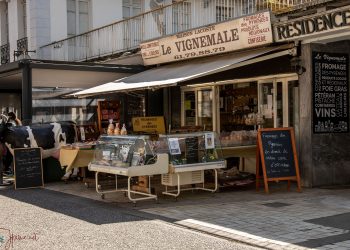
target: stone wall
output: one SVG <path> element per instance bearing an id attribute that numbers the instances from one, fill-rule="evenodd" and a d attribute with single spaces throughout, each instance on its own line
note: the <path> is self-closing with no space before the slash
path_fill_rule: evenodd
<path id="1" fill-rule="evenodd" d="M 302 45 L 302 58 L 303 65 L 307 70 L 299 77 L 300 85 L 300 140 L 300 164 L 302 180 L 304 186 L 313 187 L 318 186 L 333 185 L 350 184 L 350 133 L 332 134 L 314 134 L 312 131 L 312 76 L 312 52 L 316 51 L 332 53 L 348 53 L 350 58 L 350 41 L 340 41 L 342 42 L 323 44 L 308 44 Z"/>

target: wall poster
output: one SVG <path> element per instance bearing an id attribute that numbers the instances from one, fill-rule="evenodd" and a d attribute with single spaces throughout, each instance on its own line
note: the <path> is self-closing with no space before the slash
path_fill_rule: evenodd
<path id="1" fill-rule="evenodd" d="M 335 53 L 313 52 L 313 102 L 313 133 L 345 133 L 349 132 L 349 59 L 348 54 L 340 53 Z"/>

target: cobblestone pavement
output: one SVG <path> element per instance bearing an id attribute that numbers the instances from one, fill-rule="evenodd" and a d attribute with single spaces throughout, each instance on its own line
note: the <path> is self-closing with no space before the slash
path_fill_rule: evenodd
<path id="1" fill-rule="evenodd" d="M 122 206 L 170 219 L 174 223 L 199 231 L 269 249 L 350 249 L 350 189 L 335 190 L 331 189 L 304 189 L 301 194 L 294 191 L 289 192 L 282 188 L 277 188 L 268 195 L 251 189 L 247 190 L 221 192 L 214 195 L 207 192 L 182 192 L 177 202 L 172 198 L 160 196 L 160 204 L 147 201 L 138 203 L 137 207 L 133 208 L 122 194 L 106 197 L 106 202 L 118 202 Z M 98 196 L 90 189 L 76 194 L 94 198 Z M 58 191 L 59 185 L 47 187 Z M 74 193 L 72 189 L 65 187 L 65 193 L 68 189 Z"/>

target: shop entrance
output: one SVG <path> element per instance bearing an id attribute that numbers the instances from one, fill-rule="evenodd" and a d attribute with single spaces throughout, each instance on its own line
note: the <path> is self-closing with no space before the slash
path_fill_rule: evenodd
<path id="1" fill-rule="evenodd" d="M 224 156 L 228 162 L 228 167 L 236 167 L 245 172 L 255 173 L 256 141 L 258 128 L 267 128 L 290 127 L 294 127 L 297 149 L 299 142 L 299 89 L 298 76 L 295 74 L 285 74 L 281 75 L 276 75 L 242 79 L 230 80 L 223 82 L 206 83 L 189 86 L 185 86 L 181 88 L 182 108 L 181 110 L 182 116 L 181 122 L 182 126 L 201 126 L 197 129 L 211 130 L 219 133 L 220 137 L 220 141 Z"/>
<path id="2" fill-rule="evenodd" d="M 259 79 L 248 79 L 237 81 L 227 82 L 224 84 L 217 83 L 209 84 L 205 87 L 183 87 L 181 92 L 182 104 L 182 126 L 200 126 L 208 130 L 227 132 L 230 130 L 243 130 L 254 129 L 253 125 L 246 121 L 250 114 L 261 114 L 265 120 L 260 127 L 272 128 L 283 127 L 294 127 L 298 132 L 299 122 L 299 92 L 298 77 L 289 75 L 284 77 L 266 77 Z"/>
<path id="3" fill-rule="evenodd" d="M 181 97 L 183 103 L 181 125 L 184 126 L 196 126 L 200 127 L 204 130 L 211 131 L 216 131 L 216 114 L 215 110 L 216 108 L 215 101 L 216 87 L 211 86 L 209 87 L 197 88 L 183 89 Z"/>
<path id="4" fill-rule="evenodd" d="M 258 83 L 258 106 L 259 113 L 263 115 L 266 123 L 262 126 L 269 128 L 288 127 L 294 127 L 297 132 L 299 125 L 299 90 L 298 81 L 297 77 L 288 77 L 286 78 L 279 78 L 259 80 Z"/>

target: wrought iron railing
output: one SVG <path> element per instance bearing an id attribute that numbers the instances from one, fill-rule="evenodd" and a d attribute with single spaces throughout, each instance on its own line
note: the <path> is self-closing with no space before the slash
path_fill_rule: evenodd
<path id="1" fill-rule="evenodd" d="M 22 38 L 17 40 L 17 49 L 18 50 L 14 51 L 14 57 L 15 59 L 22 55 L 25 55 L 27 53 L 28 49 L 28 38 L 26 37 Z"/>
<path id="2" fill-rule="evenodd" d="M 10 62 L 10 48 L 9 44 L 5 44 L 1 46 L 0 45 L 1 60 L 1 64 L 5 64 Z"/>
<path id="3" fill-rule="evenodd" d="M 38 52 L 38 57 L 42 59 L 72 61 L 84 61 L 118 54 L 138 48 L 141 41 L 149 40 L 209 24 L 223 21 L 229 19 L 236 18 L 244 15 L 253 14 L 259 11 L 269 9 L 273 12 L 278 14 L 296 9 L 305 4 L 313 4 L 332 0 L 179 0 L 172 4 L 159 7 L 151 11 L 98 28 L 82 34 L 42 46 Z"/>

